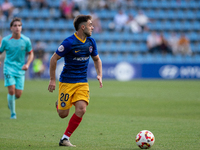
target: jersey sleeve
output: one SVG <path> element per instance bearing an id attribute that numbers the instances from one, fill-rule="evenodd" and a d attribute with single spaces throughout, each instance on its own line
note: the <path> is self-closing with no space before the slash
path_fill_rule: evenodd
<path id="1" fill-rule="evenodd" d="M 93 44 L 93 52 L 92 50 L 91 56 L 97 56 L 98 55 L 97 46 L 95 41 L 92 37 L 91 39 Z"/>
<path id="2" fill-rule="evenodd" d="M 28 52 L 32 51 L 32 45 L 30 39 L 28 37 L 26 44 L 26 52 Z"/>
<path id="3" fill-rule="evenodd" d="M 56 51 L 56 55 L 57 54 L 62 57 L 66 55 L 71 49 L 71 42 L 68 40 L 64 40 L 61 44 Z"/>
<path id="4" fill-rule="evenodd" d="M 1 53 L 4 52 L 5 47 L 6 43 L 4 39 L 4 37 L 1 42 L 0 51 Z"/>

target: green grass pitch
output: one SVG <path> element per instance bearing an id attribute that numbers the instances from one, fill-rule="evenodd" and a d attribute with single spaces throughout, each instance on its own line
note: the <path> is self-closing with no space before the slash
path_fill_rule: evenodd
<path id="1" fill-rule="evenodd" d="M 139 131 L 146 129 L 151 131 L 155 137 L 155 142 L 151 150 L 199 150 L 200 140 L 200 80 L 136 80 L 128 82 L 120 82 L 112 80 L 104 80 L 104 86 L 101 90 L 97 80 L 89 80 L 91 98 L 90 103 L 80 125 L 69 140 L 78 147 L 75 148 L 58 147 L 58 143 L 64 132 L 67 126 L 69 119 L 74 111 L 74 107 L 72 107 L 69 117 L 64 119 L 58 117 L 55 107 L 55 101 L 57 100 L 58 84 L 53 94 L 47 91 L 49 80 L 26 80 L 25 85 L 25 89 L 20 99 L 16 101 L 17 120 L 10 120 L 10 112 L 7 106 L 7 89 L 3 85 L 3 80 L 0 80 L 0 142 L 0 150 L 59 150 L 63 149 L 92 150 L 139 150 L 135 142 L 135 137 Z"/>

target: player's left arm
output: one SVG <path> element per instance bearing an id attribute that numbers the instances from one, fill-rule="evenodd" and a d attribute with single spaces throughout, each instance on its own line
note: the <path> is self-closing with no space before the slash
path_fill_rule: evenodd
<path id="1" fill-rule="evenodd" d="M 34 56 L 33 50 L 31 50 L 28 54 L 28 58 L 26 64 L 23 65 L 22 70 L 26 70 L 24 71 L 28 70 L 28 69 L 30 65 L 33 60 Z"/>
<path id="2" fill-rule="evenodd" d="M 99 56 L 100 55 L 95 55 L 97 56 L 92 56 L 93 62 L 94 60 L 94 64 L 97 74 L 97 78 L 99 82 L 100 86 L 101 89 L 103 87 L 102 78 L 102 62 Z"/>

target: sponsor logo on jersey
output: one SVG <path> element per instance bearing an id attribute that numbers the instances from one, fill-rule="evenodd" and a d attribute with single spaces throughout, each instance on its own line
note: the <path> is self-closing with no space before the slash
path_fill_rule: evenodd
<path id="1" fill-rule="evenodd" d="M 74 57 L 73 60 L 82 61 L 88 60 L 90 58 L 88 57 Z"/>
<path id="2" fill-rule="evenodd" d="M 63 52 L 64 50 L 64 46 L 62 45 L 60 45 L 58 49 L 59 52 Z"/>
<path id="3" fill-rule="evenodd" d="M 89 48 L 89 52 L 92 53 L 93 49 L 93 46 L 90 46 Z"/>

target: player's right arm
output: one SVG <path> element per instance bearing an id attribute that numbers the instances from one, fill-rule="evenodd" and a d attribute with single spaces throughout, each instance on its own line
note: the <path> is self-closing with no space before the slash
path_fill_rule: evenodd
<path id="1" fill-rule="evenodd" d="M 51 56 L 50 65 L 50 80 L 48 88 L 49 92 L 53 92 L 53 90 L 55 90 L 56 83 L 55 70 L 56 72 L 57 61 L 62 57 L 60 56 L 55 53 L 54 53 L 52 57 Z"/>
<path id="2" fill-rule="evenodd" d="M 0 61 L 1 59 L 1 54 L 3 53 L 5 45 L 5 41 L 4 38 L 1 42 L 0 51 Z M 0 68 L 1 66 L 1 60 L 0 62 Z"/>

